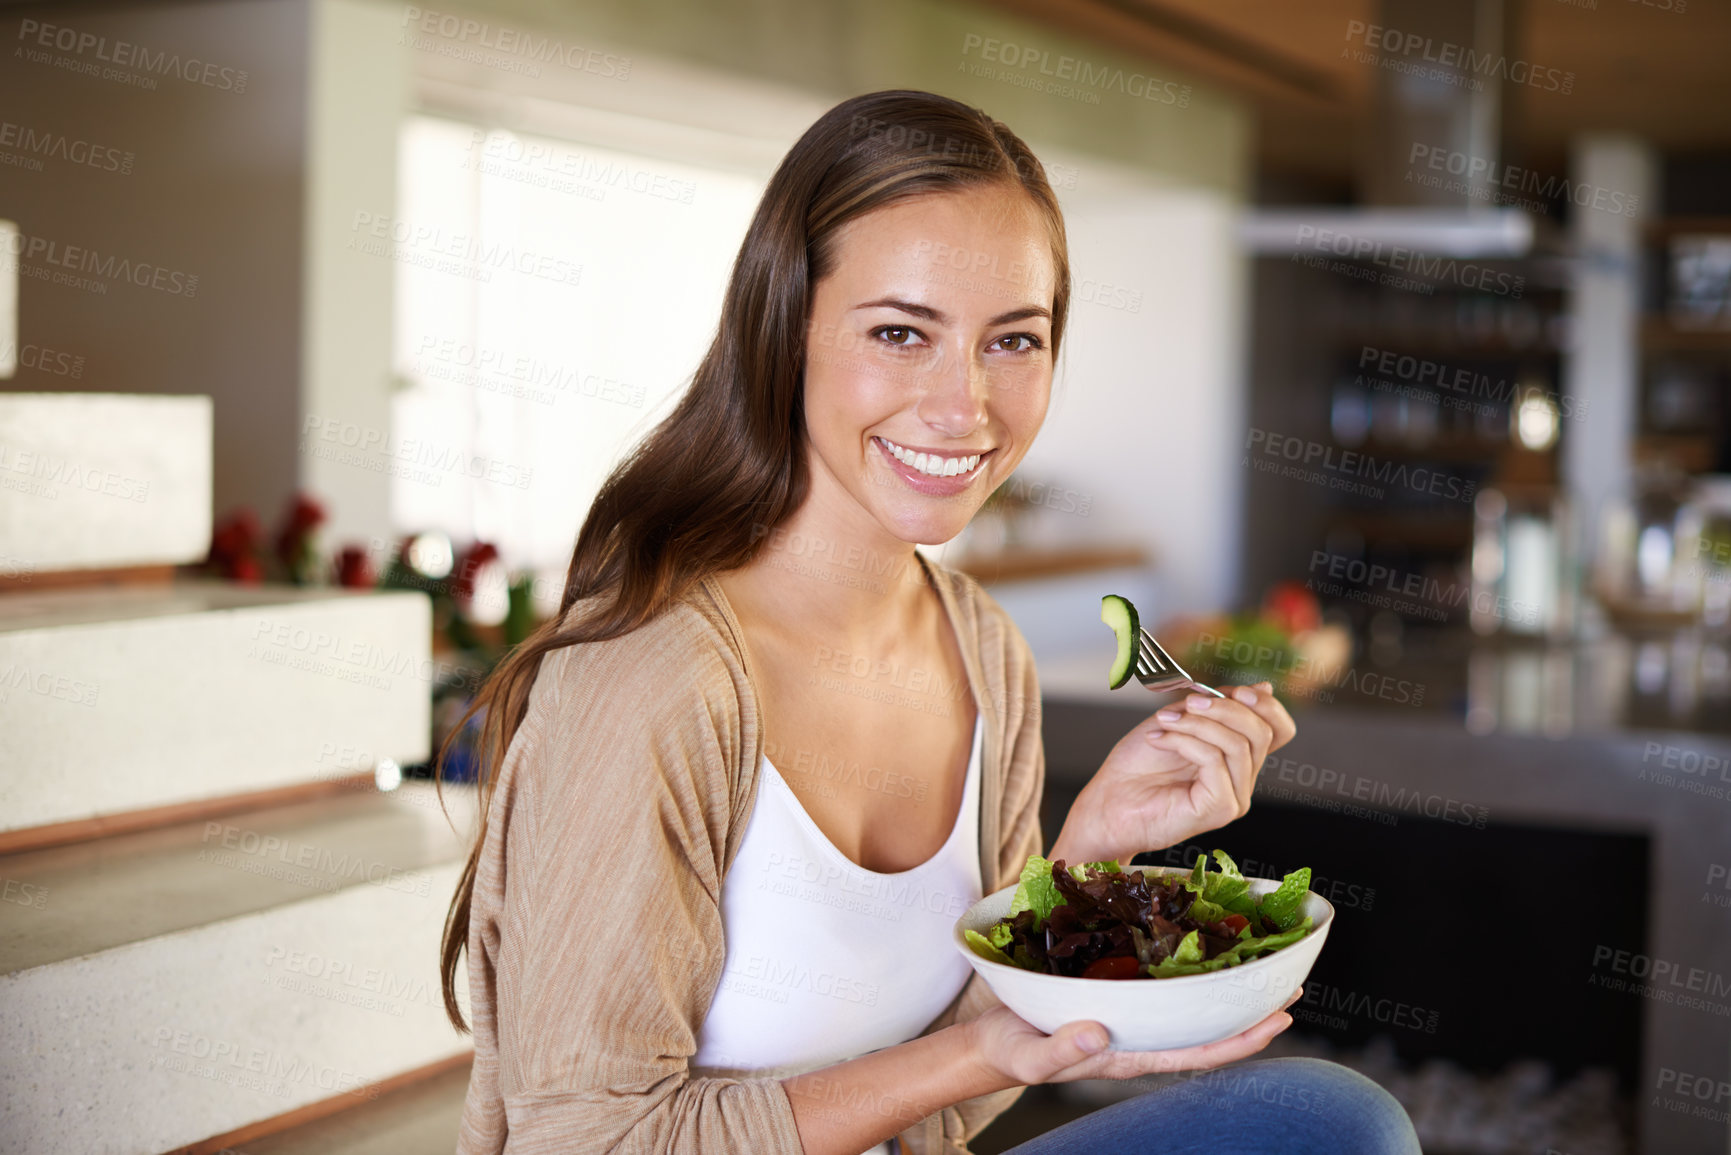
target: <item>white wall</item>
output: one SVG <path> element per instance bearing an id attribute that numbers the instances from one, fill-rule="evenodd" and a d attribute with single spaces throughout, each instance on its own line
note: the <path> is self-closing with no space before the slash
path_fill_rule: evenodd
<path id="1" fill-rule="evenodd" d="M 1238 573 L 1237 523 L 1243 471 L 1238 467 L 1244 408 L 1243 357 L 1246 265 L 1234 238 L 1235 203 L 1219 192 L 1168 184 L 1080 158 L 1075 188 L 1061 190 L 1077 288 L 1051 413 L 1023 468 L 1031 475 L 1056 480 L 1088 499 L 1089 516 L 1059 515 L 1067 536 L 1141 544 L 1155 557 L 1160 604 L 1140 607 L 1151 618 L 1230 606 Z"/>
<path id="2" fill-rule="evenodd" d="M 390 535 L 389 462 L 378 450 L 355 452 L 344 442 L 370 435 L 380 442 L 388 437 L 391 423 L 393 294 L 397 267 L 391 260 L 362 251 L 354 242 L 366 235 L 355 227 L 357 213 L 388 215 L 396 213 L 398 132 L 406 113 L 410 88 L 408 52 L 394 43 L 399 17 L 393 10 L 360 0 L 309 0 L 310 34 L 302 338 L 304 356 L 296 434 L 301 487 L 321 500 L 332 518 L 323 530 L 329 542 Z"/>

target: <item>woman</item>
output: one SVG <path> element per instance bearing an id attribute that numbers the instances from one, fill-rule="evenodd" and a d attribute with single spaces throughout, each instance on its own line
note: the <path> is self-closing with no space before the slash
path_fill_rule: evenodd
<path id="1" fill-rule="evenodd" d="M 800 1153 L 959 1151 L 1029 1083 L 1207 1068 L 1254 1054 L 1292 1020 L 1282 1011 L 1232 1040 L 1172 1053 L 1106 1053 L 1099 1023 L 1075 1023 L 1048 1037 L 1002 1007 L 948 941 L 954 918 L 977 898 L 1012 882 L 1040 838 L 1042 763 L 1038 686 L 1026 643 L 975 582 L 922 561 L 913 546 L 950 540 L 1025 455 L 1044 417 L 1071 290 L 1061 215 L 1038 161 L 1008 129 L 973 109 L 927 93 L 884 92 L 849 100 L 827 113 L 794 146 L 767 187 L 732 271 L 717 335 L 679 406 L 608 479 L 581 528 L 559 617 L 509 656 L 479 697 L 491 775 L 481 834 L 450 911 L 443 951 L 445 1005 L 461 1030 L 454 969 L 465 946 L 477 1053 L 462 1123 L 460 1151 Z M 1168 707 L 1124 737 L 1080 796 L 1048 854 L 1072 862 L 1119 858 L 1177 843 L 1245 813 L 1262 759 L 1295 731 L 1266 684 Z M 1373 1085 L 1337 1067 L 1291 1060 L 1257 1065 L 1252 1081 L 1196 1081 L 1131 1100 L 1025 1145 L 1027 1152 L 1256 1149 L 1230 1139 L 1252 1125 L 1270 1150 L 1417 1151 L 1397 1106 Z"/>

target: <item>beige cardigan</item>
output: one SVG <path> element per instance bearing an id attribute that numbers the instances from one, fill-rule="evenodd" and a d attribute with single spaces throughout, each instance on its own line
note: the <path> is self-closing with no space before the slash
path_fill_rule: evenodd
<path id="1" fill-rule="evenodd" d="M 475 879 L 467 957 L 476 1056 L 461 1121 L 458 1155 L 629 1152 L 711 1155 L 802 1155 L 791 1105 L 778 1079 L 695 1077 L 687 1068 L 724 966 L 721 884 L 742 840 L 757 788 L 762 736 L 742 631 L 718 584 L 709 579 L 656 620 L 618 639 L 569 647 L 544 657 L 525 718 L 502 764 Z M 931 565 L 930 572 L 957 637 L 983 727 L 979 844 L 985 892 L 1013 883 L 1028 855 L 1041 851 L 1039 809 L 1044 770 L 1038 685 L 1029 647 L 1008 617 L 971 578 Z M 945 1108 L 899 1136 L 908 1155 L 967 1151 L 967 1141 L 1016 1100 L 1019 1087 Z M 976 975 L 924 1033 L 976 1017 L 998 1002 Z"/>

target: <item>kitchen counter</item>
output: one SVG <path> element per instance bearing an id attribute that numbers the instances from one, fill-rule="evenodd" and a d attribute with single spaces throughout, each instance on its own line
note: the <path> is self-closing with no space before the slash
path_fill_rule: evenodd
<path id="1" fill-rule="evenodd" d="M 1398 717 L 1419 716 L 1456 724 L 1471 734 L 1527 734 L 1551 737 L 1685 732 L 1731 739 L 1731 636 L 1692 629 L 1648 633 L 1608 632 L 1595 638 L 1552 642 L 1501 637 L 1481 638 L 1464 631 L 1411 634 L 1392 661 L 1378 662 L 1363 654 L 1313 689 L 1293 689 L 1285 695 L 1296 710 L 1344 709 Z M 1062 657 L 1041 656 L 1039 667 L 1047 693 L 1078 701 L 1118 701 L 1129 692 L 1105 690 L 1104 672 L 1112 655 L 1110 641 L 1102 630 L 1098 649 Z"/>

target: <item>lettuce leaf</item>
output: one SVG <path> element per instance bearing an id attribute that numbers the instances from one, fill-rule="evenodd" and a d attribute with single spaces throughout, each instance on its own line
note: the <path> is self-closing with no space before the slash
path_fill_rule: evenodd
<path id="1" fill-rule="evenodd" d="M 1249 895 L 1249 883 L 1231 857 L 1217 848 L 1212 854 L 1221 868 L 1219 872 L 1209 872 L 1206 856 L 1199 854 L 1189 876 L 1183 882 L 1183 886 L 1197 896 L 1200 912 L 1193 915 L 1198 921 L 1215 922 L 1227 912 L 1238 913 L 1254 921 L 1256 912 L 1254 902 Z"/>
<path id="2" fill-rule="evenodd" d="M 1216 923 L 1227 914 L 1227 909 L 1215 903 L 1203 898 L 1195 898 L 1186 913 L 1187 917 L 1203 923 Z"/>
<path id="3" fill-rule="evenodd" d="M 1246 927 L 1232 947 L 1220 954 L 1217 959 L 1230 959 L 1227 965 L 1236 965 L 1265 953 L 1290 945 L 1305 937 L 1313 927 L 1313 920 L 1307 916 L 1300 924 L 1289 930 L 1266 936 L 1257 936 Z"/>
<path id="4" fill-rule="evenodd" d="M 1184 880 L 1182 885 L 1200 898 L 1206 897 L 1205 892 L 1207 868 L 1207 860 L 1205 855 L 1199 853 L 1189 876 Z"/>
<path id="5" fill-rule="evenodd" d="M 973 930 L 964 930 L 964 937 L 976 954 L 991 961 L 1009 965 L 1016 965 L 1010 957 L 1003 952 L 998 945 L 986 937 Z M 994 939 L 996 936 L 997 927 L 994 927 Z"/>
<path id="6" fill-rule="evenodd" d="M 1021 874 L 1018 886 L 1012 898 L 1006 917 L 1012 918 L 1024 910 L 1034 911 L 1036 929 L 1041 928 L 1053 908 L 1064 902 L 1052 877 L 1052 862 L 1038 855 L 1030 855 Z"/>
<path id="7" fill-rule="evenodd" d="M 1283 932 L 1267 936 L 1254 941 L 1258 948 L 1256 953 L 1263 953 L 1290 945 L 1305 937 L 1313 928 L 1314 920 L 1307 915 L 1297 924 Z"/>
<path id="8" fill-rule="evenodd" d="M 1179 962 L 1175 955 L 1145 968 L 1146 973 L 1155 978 L 1161 978 L 1208 973 L 1221 969 L 1231 964 L 1224 954 L 1213 959 L 1194 962 Z"/>
<path id="9" fill-rule="evenodd" d="M 1148 968 L 1148 973 L 1156 978 L 1167 978 L 1173 975 L 1200 975 L 1229 965 L 1224 954 L 1218 958 L 1204 959 L 1200 932 L 1194 930 L 1186 934 L 1170 958 L 1162 959 Z"/>
<path id="10" fill-rule="evenodd" d="M 1222 850 L 1215 849 L 1212 855 L 1221 868 L 1220 873 L 1207 875 L 1205 879 L 1205 893 L 1203 897 L 1230 912 L 1239 914 L 1255 922 L 1257 910 L 1255 901 L 1249 894 L 1249 881 L 1242 874 L 1233 859 Z"/>
<path id="11" fill-rule="evenodd" d="M 1224 851 L 1214 850 L 1214 857 L 1223 869 L 1219 872 L 1208 872 L 1206 856 L 1199 854 L 1191 872 L 1181 885 L 1196 896 L 1187 913 L 1188 917 L 1203 923 L 1217 922 L 1229 913 L 1238 913 L 1254 922 L 1256 914 L 1254 903 L 1248 892 L 1249 884 L 1231 858 Z"/>
<path id="12" fill-rule="evenodd" d="M 1192 929 L 1180 942 L 1171 958 L 1178 963 L 1198 963 L 1204 961 L 1204 949 L 1200 939 L 1200 932 Z"/>
<path id="13" fill-rule="evenodd" d="M 1306 867 L 1285 875 L 1280 887 L 1261 899 L 1259 912 L 1282 931 L 1291 931 L 1300 921 L 1304 898 L 1308 891 L 1311 879 L 1311 869 Z"/>
<path id="14" fill-rule="evenodd" d="M 991 945 L 1001 950 L 1009 945 L 1012 941 L 1014 936 L 1012 930 L 1007 924 L 1000 922 L 993 925 L 988 936 Z"/>
<path id="15" fill-rule="evenodd" d="M 1104 873 L 1122 873 L 1122 868 L 1117 860 L 1099 862 L 1090 862 L 1068 867 L 1069 872 L 1074 879 L 1079 882 L 1086 882 L 1090 875 Z"/>
<path id="16" fill-rule="evenodd" d="M 1203 948 L 1194 930 L 1188 934 L 1168 961 L 1181 965 L 1209 964 L 1206 969 L 1217 969 L 1221 966 L 1233 966 L 1262 954 L 1293 944 L 1306 936 L 1312 928 L 1313 920 L 1307 917 L 1291 930 L 1267 936 L 1242 937 L 1229 948 L 1211 959 L 1203 959 Z"/>

